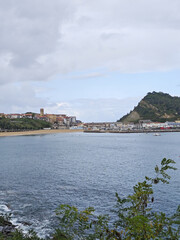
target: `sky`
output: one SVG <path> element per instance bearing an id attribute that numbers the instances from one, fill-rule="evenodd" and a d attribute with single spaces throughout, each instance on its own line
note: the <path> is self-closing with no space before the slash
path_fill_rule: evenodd
<path id="1" fill-rule="evenodd" d="M 174 0 L 85 0 L 5 0 L 0 0 L 0 112 L 9 113 L 39 112 L 39 108 L 44 108 L 46 113 L 66 114 L 70 116 L 75 116 L 83 122 L 115 121 L 133 109 L 148 92 L 157 91 L 168 93 L 173 96 L 180 96 L 180 0 Z"/>

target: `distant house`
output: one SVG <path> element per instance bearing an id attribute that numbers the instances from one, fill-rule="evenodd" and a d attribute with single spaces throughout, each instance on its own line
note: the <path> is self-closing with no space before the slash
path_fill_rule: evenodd
<path id="1" fill-rule="evenodd" d="M 49 120 L 49 122 L 54 123 L 56 122 L 56 117 L 57 119 L 56 115 L 52 114 L 46 114 L 46 116 Z"/>
<path id="2" fill-rule="evenodd" d="M 21 114 L 7 114 L 6 117 L 10 119 L 17 119 L 21 118 Z"/>
<path id="3" fill-rule="evenodd" d="M 33 115 L 31 114 L 25 114 L 24 113 L 23 118 L 32 119 L 33 117 Z"/>
<path id="4" fill-rule="evenodd" d="M 49 118 L 44 115 L 45 116 L 39 116 L 38 119 L 41 120 L 45 121 L 49 121 Z"/>
<path id="5" fill-rule="evenodd" d="M 58 117 L 57 116 L 56 121 L 59 126 L 64 126 L 65 125 L 64 122 L 64 118 L 62 117 Z"/>
<path id="6" fill-rule="evenodd" d="M 84 126 L 86 129 L 98 130 L 113 129 L 116 127 L 116 122 L 94 122 L 90 123 L 85 123 Z"/>
<path id="7" fill-rule="evenodd" d="M 70 116 L 70 120 L 71 124 L 75 124 L 76 122 L 76 117 L 74 116 Z"/>
<path id="8" fill-rule="evenodd" d="M 142 127 L 145 129 L 156 129 L 163 128 L 167 128 L 167 123 L 155 122 L 148 122 L 150 123 L 146 122 L 148 123 L 142 123 Z"/>
<path id="9" fill-rule="evenodd" d="M 167 127 L 174 128 L 180 128 L 180 122 L 178 121 L 174 122 L 167 122 L 165 123 L 169 126 Z"/>

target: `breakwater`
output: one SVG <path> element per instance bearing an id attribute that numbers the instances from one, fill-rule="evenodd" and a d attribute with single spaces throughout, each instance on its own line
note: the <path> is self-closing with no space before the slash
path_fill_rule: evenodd
<path id="1" fill-rule="evenodd" d="M 139 130 L 121 130 L 123 131 L 119 130 L 120 131 L 116 130 L 84 130 L 85 133 L 156 133 L 171 132 L 171 133 L 174 132 L 180 132 L 180 129 L 165 129 L 149 130 L 143 130 L 137 129 Z"/>

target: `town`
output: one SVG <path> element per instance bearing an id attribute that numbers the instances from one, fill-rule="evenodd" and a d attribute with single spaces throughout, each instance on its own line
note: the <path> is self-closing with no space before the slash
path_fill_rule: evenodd
<path id="1" fill-rule="evenodd" d="M 82 128 L 83 126 L 80 120 L 77 120 L 75 116 L 68 116 L 64 114 L 45 114 L 43 108 L 41 108 L 40 111 L 40 113 L 35 113 L 29 112 L 21 114 L 17 113 L 13 113 L 9 114 L 0 113 L 0 118 L 5 118 L 13 120 L 13 121 L 17 119 L 17 120 L 22 119 L 29 119 L 40 120 L 48 122 L 51 124 L 51 128 L 54 129 L 59 129 L 78 128 Z"/>
<path id="2" fill-rule="evenodd" d="M 153 122 L 150 120 L 140 120 L 136 123 L 131 122 L 133 123 L 111 122 L 99 122 L 83 123 L 79 120 L 76 119 L 76 116 L 68 116 L 65 114 L 49 114 L 45 113 L 43 108 L 41 108 L 39 113 L 35 113 L 29 112 L 21 114 L 17 113 L 13 113 L 9 114 L 0 113 L 0 118 L 4 118 L 9 119 L 13 121 L 23 119 L 28 119 L 41 120 L 50 123 L 51 129 L 82 129 L 86 132 L 119 132 L 123 133 L 128 132 L 149 132 L 154 131 L 152 132 L 159 131 L 180 131 L 180 120 L 172 122 L 165 121 L 164 123 L 160 122 Z"/>
<path id="3" fill-rule="evenodd" d="M 127 124 L 120 122 L 110 122 L 90 123 L 85 123 L 84 126 L 85 132 L 130 132 L 146 132 L 167 131 L 180 131 L 180 119 L 179 121 L 171 122 L 166 121 L 165 123 L 159 122 L 153 122 L 150 120 L 139 120 L 138 123 L 125 123 Z"/>

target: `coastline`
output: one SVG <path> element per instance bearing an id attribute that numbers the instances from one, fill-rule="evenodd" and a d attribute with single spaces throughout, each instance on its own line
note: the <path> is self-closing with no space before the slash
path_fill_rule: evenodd
<path id="1" fill-rule="evenodd" d="M 113 130 L 115 131 L 111 130 L 84 130 L 85 133 L 123 133 L 121 134 L 126 133 L 158 133 L 169 132 L 173 133 L 171 132 L 180 132 L 180 129 L 165 129 L 163 130 L 127 130 L 121 131 Z"/>
<path id="2" fill-rule="evenodd" d="M 81 132 L 85 131 L 81 129 L 51 129 L 49 130 L 32 130 L 28 131 L 16 132 L 0 132 L 0 137 L 17 136 L 35 135 L 49 134 L 64 133 L 66 133 Z"/>
<path id="3" fill-rule="evenodd" d="M 34 130 L 15 132 L 0 132 L 0 137 L 20 136 L 37 135 L 53 134 L 62 133 L 70 133 L 77 132 L 94 133 L 155 133 L 172 132 L 180 132 L 180 129 L 175 129 L 157 130 L 132 130 L 122 131 L 104 130 L 92 130 L 74 129 L 49 129 L 47 130 Z"/>

